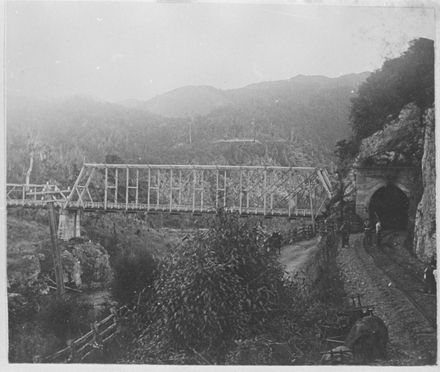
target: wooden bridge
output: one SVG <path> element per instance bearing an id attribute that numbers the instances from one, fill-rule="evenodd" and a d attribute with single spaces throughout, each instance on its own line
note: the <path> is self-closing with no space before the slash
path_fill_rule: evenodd
<path id="1" fill-rule="evenodd" d="M 71 215 L 80 211 L 108 211 L 142 212 L 153 213 L 157 212 L 178 213 L 214 213 L 221 208 L 225 211 L 245 215 L 281 216 L 290 217 L 306 217 L 314 220 L 321 212 L 327 199 L 332 196 L 332 187 L 325 169 L 310 167 L 244 166 L 195 165 L 158 165 L 85 163 L 74 185 L 64 190 L 52 185 L 7 184 L 7 207 L 18 207 L 43 208 L 48 200 L 42 200 L 42 194 L 49 195 L 55 206 L 61 208 L 64 215 Z"/>

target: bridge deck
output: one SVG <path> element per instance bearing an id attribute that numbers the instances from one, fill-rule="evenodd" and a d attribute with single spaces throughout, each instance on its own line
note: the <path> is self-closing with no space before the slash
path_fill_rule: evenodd
<path id="1" fill-rule="evenodd" d="M 153 165 L 131 164 L 84 164 L 76 181 L 71 189 L 61 190 L 55 185 L 35 185 L 7 184 L 7 207 L 44 208 L 48 197 L 58 207 L 69 210 L 145 212 L 190 213 L 214 213 L 221 207 L 225 212 L 252 215 L 298 217 L 314 217 L 320 214 L 325 202 L 331 195 L 331 185 L 324 169 L 309 167 L 232 166 L 196 165 Z"/>

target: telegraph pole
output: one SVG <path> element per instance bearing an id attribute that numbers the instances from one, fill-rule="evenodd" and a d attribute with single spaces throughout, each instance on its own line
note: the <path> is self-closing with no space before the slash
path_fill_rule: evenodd
<path id="1" fill-rule="evenodd" d="M 49 222 L 51 238 L 52 248 L 52 252 L 54 263 L 54 268 L 57 286 L 57 293 L 60 298 L 63 298 L 65 294 L 65 291 L 63 279 L 63 269 L 61 260 L 60 251 L 58 245 L 56 229 L 55 213 L 54 208 L 54 200 L 48 200 L 47 205 L 49 213 Z"/>

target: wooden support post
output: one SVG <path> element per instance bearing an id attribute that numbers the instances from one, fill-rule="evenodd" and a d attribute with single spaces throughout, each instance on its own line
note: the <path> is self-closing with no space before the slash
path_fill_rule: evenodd
<path id="1" fill-rule="evenodd" d="M 195 206 L 196 190 L 196 171 L 197 170 L 193 169 L 193 190 L 192 197 L 193 195 L 192 206 L 192 211 L 194 214 L 195 210 Z"/>
<path id="2" fill-rule="evenodd" d="M 313 202 L 312 187 L 311 180 L 309 180 L 309 191 L 310 207 L 311 217 L 312 227 L 313 235 L 315 232 L 315 220 L 313 208 Z"/>
<path id="3" fill-rule="evenodd" d="M 139 169 L 137 169 L 136 172 L 136 188 L 135 203 L 136 209 L 138 206 L 139 189 Z"/>
<path id="4" fill-rule="evenodd" d="M 204 202 L 204 170 L 201 170 L 201 201 L 200 209 L 201 211 L 203 210 Z"/>
<path id="5" fill-rule="evenodd" d="M 118 168 L 115 168 L 115 195 L 114 193 L 115 200 L 115 204 L 117 204 L 118 190 Z"/>
<path id="6" fill-rule="evenodd" d="M 67 345 L 69 349 L 69 354 L 67 359 L 67 363 L 73 363 L 77 362 L 76 357 L 76 355 L 75 344 L 73 340 L 69 339 L 68 341 L 67 339 Z"/>
<path id="7" fill-rule="evenodd" d="M 178 199 L 179 209 L 182 205 L 182 171 L 180 168 L 179 173 L 179 194 Z"/>
<path id="8" fill-rule="evenodd" d="M 216 172 L 216 199 L 215 206 L 216 204 L 216 209 L 218 209 L 219 199 L 219 169 L 217 169 Z"/>
<path id="9" fill-rule="evenodd" d="M 250 190 L 249 185 L 251 185 L 250 178 L 250 174 L 248 171 L 247 175 L 246 188 L 246 213 L 249 213 L 249 209 L 250 195 Z"/>
<path id="10" fill-rule="evenodd" d="M 264 206 L 263 210 L 263 214 L 266 215 L 267 199 L 266 201 L 267 193 L 267 169 L 264 169 L 264 177 L 263 192 Z"/>
<path id="11" fill-rule="evenodd" d="M 57 236 L 55 216 L 54 206 L 54 202 L 49 199 L 47 203 L 49 214 L 49 222 L 51 238 L 52 248 L 52 252 L 54 263 L 54 267 L 57 286 L 57 293 L 60 298 L 64 298 L 65 292 L 63 278 L 63 270 L 60 253 L 57 240 Z"/>
<path id="12" fill-rule="evenodd" d="M 127 212 L 128 208 L 129 191 L 129 169 L 127 166 L 126 171 L 126 202 L 125 209 Z"/>
<path id="13" fill-rule="evenodd" d="M 226 199 L 227 182 L 227 172 L 225 169 L 224 174 L 224 201 L 223 199 L 224 208 L 226 208 L 226 201 L 227 197 Z"/>
<path id="14" fill-rule="evenodd" d="M 85 191 L 87 190 L 88 193 L 91 200 L 90 192 L 89 194 L 88 189 L 88 188 L 95 171 L 95 167 L 94 169 L 93 167 L 86 182 L 81 191 L 81 193 L 78 193 L 78 201 L 83 207 L 84 205 L 84 203 L 82 198 Z"/>
<path id="15" fill-rule="evenodd" d="M 173 169 L 170 169 L 170 181 L 169 185 L 170 189 L 169 194 L 169 209 L 171 212 L 172 208 L 172 199 L 173 185 L 172 180 L 173 182 Z"/>
<path id="16" fill-rule="evenodd" d="M 242 174 L 242 169 L 240 169 L 239 189 L 239 214 L 242 214 L 242 189 L 243 185 Z"/>
<path id="17" fill-rule="evenodd" d="M 22 186 L 22 198 L 23 204 L 24 204 L 26 192 L 25 186 Z"/>
<path id="18" fill-rule="evenodd" d="M 147 196 L 147 211 L 151 210 L 150 209 L 150 198 L 151 180 L 151 170 L 152 169 L 148 168 L 148 179 Z"/>
<path id="19" fill-rule="evenodd" d="M 156 205 L 159 206 L 160 202 L 160 169 L 158 169 L 157 172 L 157 183 L 156 187 L 157 193 L 157 198 Z"/>

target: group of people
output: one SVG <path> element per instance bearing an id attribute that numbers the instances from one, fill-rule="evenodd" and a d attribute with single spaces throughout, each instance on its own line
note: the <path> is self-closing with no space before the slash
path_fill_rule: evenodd
<path id="1" fill-rule="evenodd" d="M 382 225 L 379 219 L 377 220 L 375 224 L 372 224 L 368 218 L 364 223 L 364 245 L 369 245 L 372 243 L 373 231 L 374 228 L 375 232 L 375 243 L 379 248 L 381 243 L 382 237 Z M 339 230 L 341 237 L 342 247 L 348 247 L 349 243 L 349 238 L 351 230 L 349 221 L 343 221 Z"/>

